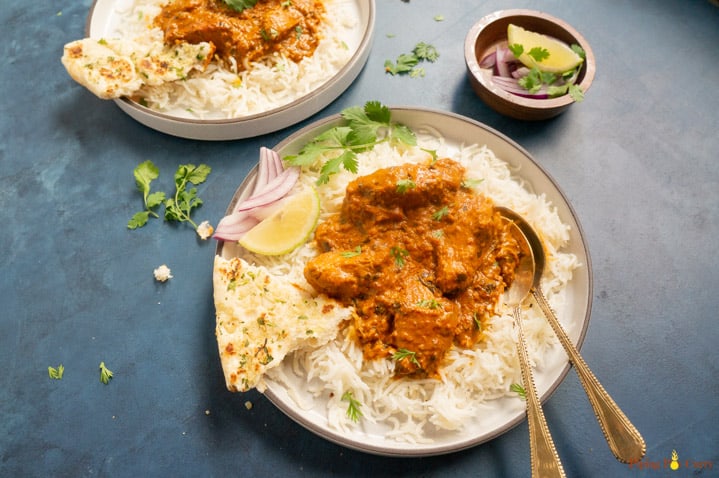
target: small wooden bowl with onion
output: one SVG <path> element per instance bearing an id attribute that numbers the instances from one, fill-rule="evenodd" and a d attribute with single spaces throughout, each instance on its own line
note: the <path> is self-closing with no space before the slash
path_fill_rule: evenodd
<path id="1" fill-rule="evenodd" d="M 480 99 L 498 113 L 520 120 L 533 121 L 545 120 L 557 116 L 569 108 L 575 101 L 569 94 L 541 99 L 522 96 L 507 91 L 492 80 L 493 73 L 491 68 L 483 68 L 479 65 L 500 46 L 507 43 L 507 29 L 510 24 L 559 40 L 567 45 L 578 45 L 584 52 L 585 57 L 576 77 L 575 84 L 579 85 L 585 94 L 589 89 L 595 76 L 595 59 L 590 46 L 584 37 L 571 26 L 562 20 L 542 12 L 524 9 L 500 10 L 484 17 L 471 28 L 465 39 L 465 61 L 471 86 Z"/>

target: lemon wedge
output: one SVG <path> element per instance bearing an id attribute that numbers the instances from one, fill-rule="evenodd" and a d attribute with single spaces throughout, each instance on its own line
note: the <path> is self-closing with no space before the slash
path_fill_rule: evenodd
<path id="1" fill-rule="evenodd" d="M 311 186 L 304 186 L 301 190 L 284 199 L 281 206 L 270 215 L 248 231 L 238 242 L 241 246 L 255 253 L 272 256 L 287 254 L 306 242 L 316 226 L 320 213 L 320 204 L 319 197 L 315 188 Z"/>
<path id="2" fill-rule="evenodd" d="M 542 71 L 559 74 L 572 70 L 582 63 L 583 59 L 566 44 L 558 40 L 544 35 L 530 31 L 510 23 L 507 30 L 508 45 L 522 45 L 523 49 L 523 53 L 518 58 L 521 63 L 530 68 L 537 68 Z M 535 48 L 539 48 L 546 51 L 549 54 L 544 58 L 538 61 L 528 53 Z"/>

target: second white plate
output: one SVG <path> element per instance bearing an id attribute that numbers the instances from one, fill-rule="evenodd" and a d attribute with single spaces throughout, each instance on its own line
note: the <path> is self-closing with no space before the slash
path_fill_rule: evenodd
<path id="1" fill-rule="evenodd" d="M 358 20 L 348 38 L 344 40 L 351 52 L 350 60 L 339 71 L 318 87 L 301 97 L 289 103 L 263 112 L 230 119 L 195 119 L 159 112 L 141 105 L 127 98 L 116 99 L 116 104 L 126 113 L 139 122 L 151 128 L 171 135 L 190 139 L 207 140 L 232 140 L 252 137 L 276 131 L 297 123 L 320 111 L 345 91 L 357 77 L 367 61 L 373 40 L 375 19 L 375 0 L 337 0 L 343 7 L 351 10 Z M 118 12 L 132 3 L 132 0 L 95 0 L 89 14 L 86 26 L 86 36 L 93 38 L 111 37 L 118 21 Z"/>

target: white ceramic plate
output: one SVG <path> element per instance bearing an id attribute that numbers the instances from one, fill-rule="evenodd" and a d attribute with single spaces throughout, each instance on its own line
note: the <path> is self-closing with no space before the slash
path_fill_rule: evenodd
<path id="1" fill-rule="evenodd" d="M 569 245 L 563 250 L 576 255 L 581 265 L 574 273 L 568 285 L 567 301 L 563 311 L 558 311 L 559 318 L 573 342 L 580 348 L 590 317 L 592 293 L 591 263 L 580 225 L 569 203 L 555 182 L 534 160 L 527 151 L 502 134 L 478 122 L 455 114 L 424 109 L 408 108 L 392 108 L 392 120 L 406 125 L 416 131 L 429 130 L 444 137 L 447 145 L 454 148 L 472 144 L 487 145 L 498 157 L 509 164 L 516 177 L 522 180 L 531 191 L 542 194 L 556 207 L 561 220 L 571 227 Z M 384 437 L 382 425 L 368 426 L 362 432 L 342 433 L 328 427 L 326 407 L 315 399 L 313 409 L 300 409 L 288 393 L 288 387 L 269 381 L 265 394 L 275 405 L 291 418 L 309 430 L 331 441 L 346 447 L 374 454 L 392 456 L 426 456 L 444 454 L 468 448 L 490 440 L 502 434 L 525 419 L 524 402 L 515 398 L 497 399 L 486 404 L 486 412 L 479 421 L 467 423 L 462 431 L 442 433 L 431 437 L 435 442 L 427 444 L 402 443 Z M 535 371 L 536 386 L 542 401 L 547 400 L 569 371 L 568 359 L 562 348 L 557 345 L 544 357 L 545 363 L 541 371 Z M 338 114 L 308 126 L 289 137 L 273 148 L 283 156 L 297 153 L 302 146 L 321 132 L 336 125 L 342 121 Z M 238 189 L 227 210 L 228 214 L 254 183 L 256 170 L 253 170 Z M 217 253 L 232 258 L 236 250 L 234 246 L 220 242 L 217 247 Z M 306 396 L 311 403 L 310 395 L 304 395 L 304 382 L 298 378 L 290 386 L 295 394 Z"/>
<path id="2" fill-rule="evenodd" d="M 261 113 L 230 119 L 204 120 L 190 119 L 157 112 L 125 98 L 115 100 L 117 105 L 127 114 L 142 124 L 167 134 L 190 139 L 207 140 L 229 140 L 253 137 L 279 130 L 297 123 L 320 111 L 346 90 L 356 78 L 366 63 L 373 41 L 375 17 L 375 0 L 337 0 L 355 12 L 359 21 L 355 25 L 351 37 L 344 40 L 352 53 L 349 62 L 322 85 L 304 96 L 285 105 Z M 118 21 L 117 11 L 131 3 L 131 0 L 95 0 L 89 14 L 86 26 L 86 36 L 93 38 L 109 37 L 115 29 Z"/>

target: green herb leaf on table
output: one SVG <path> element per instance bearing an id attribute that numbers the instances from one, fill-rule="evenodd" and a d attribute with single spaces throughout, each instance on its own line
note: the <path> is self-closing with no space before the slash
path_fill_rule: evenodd
<path id="1" fill-rule="evenodd" d="M 49 366 L 48 369 L 48 374 L 51 379 L 57 380 L 61 380 L 63 376 L 64 372 L 64 366 L 61 364 L 56 368 Z"/>
<path id="2" fill-rule="evenodd" d="M 104 384 L 108 384 L 110 380 L 111 380 L 113 376 L 113 372 L 107 368 L 103 360 L 100 364 L 99 366 L 100 372 L 100 381 Z"/>
<path id="3" fill-rule="evenodd" d="M 149 160 L 139 164 L 134 170 L 133 173 L 138 190 L 142 193 L 145 209 L 134 214 L 128 223 L 127 228 L 134 229 L 144 226 L 151 216 L 159 218 L 159 214 L 155 210 L 165 199 L 165 193 L 161 192 L 150 193 L 152 182 L 159 177 L 159 169 Z"/>
<path id="4" fill-rule="evenodd" d="M 386 73 L 393 75 L 409 74 L 410 77 L 423 77 L 425 73 L 424 67 L 418 67 L 418 64 L 423 61 L 434 62 L 439 58 L 439 52 L 434 46 L 421 41 L 413 49 L 411 53 L 404 53 L 398 56 L 396 61 L 386 60 L 384 65 Z"/>

